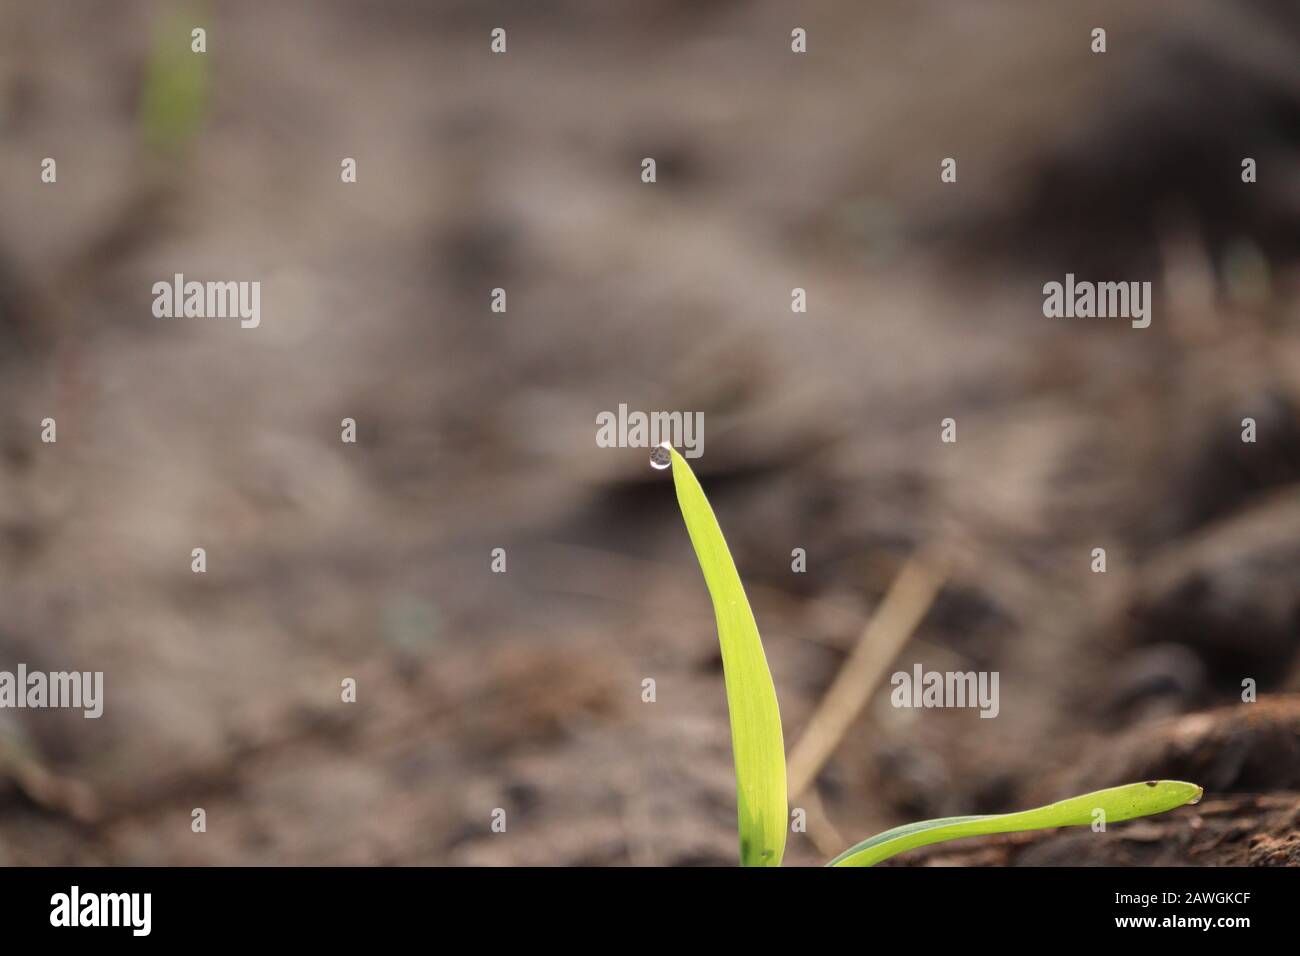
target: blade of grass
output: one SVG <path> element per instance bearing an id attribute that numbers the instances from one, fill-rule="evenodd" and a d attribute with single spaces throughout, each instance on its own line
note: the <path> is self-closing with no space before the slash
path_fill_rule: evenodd
<path id="1" fill-rule="evenodd" d="M 1004 814 L 945 818 L 909 824 L 878 834 L 847 850 L 827 864 L 831 866 L 869 866 L 909 849 L 964 837 L 1067 826 L 1089 825 L 1094 822 L 1094 810 L 1103 810 L 1106 824 L 1164 812 L 1200 800 L 1202 788 L 1194 784 L 1178 781 L 1151 781 L 1120 786 L 1074 797 L 1034 809 Z"/>
<path id="2" fill-rule="evenodd" d="M 688 463 L 677 451 L 671 450 L 672 470 L 679 506 L 712 599 L 722 656 L 736 776 L 740 861 L 743 866 L 779 866 L 783 856 L 787 827 L 786 772 L 783 737 L 776 694 L 754 617 L 733 560 L 710 505 Z"/>

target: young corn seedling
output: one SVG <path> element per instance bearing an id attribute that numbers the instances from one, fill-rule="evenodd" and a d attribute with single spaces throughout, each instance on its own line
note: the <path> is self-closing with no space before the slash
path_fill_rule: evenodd
<path id="1" fill-rule="evenodd" d="M 666 444 L 655 449 L 651 459 L 656 468 L 671 468 L 678 502 L 714 607 L 723 664 L 736 780 L 740 862 L 744 866 L 779 866 L 783 858 L 788 820 L 786 770 L 782 730 L 776 693 L 753 614 L 726 543 L 707 498 L 685 458 Z M 1199 800 L 1203 789 L 1192 783 L 1165 780 L 1134 783 L 1085 794 L 1034 809 L 1003 814 L 943 818 L 904 825 L 873 836 L 839 854 L 829 866 L 869 866 L 909 849 L 963 837 L 1090 824 L 1102 818 L 1107 824 L 1163 812 Z"/>

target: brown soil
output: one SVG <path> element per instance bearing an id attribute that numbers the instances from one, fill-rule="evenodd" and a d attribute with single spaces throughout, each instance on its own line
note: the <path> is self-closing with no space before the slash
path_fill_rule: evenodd
<path id="1" fill-rule="evenodd" d="M 828 2 L 799 13 L 811 53 L 790 55 L 788 3 L 534 3 L 234 2 L 209 5 L 211 98 L 199 139 L 174 155 L 152 155 L 140 139 L 140 100 L 158 4 L 10 3 L 0 13 L 0 169 L 0 330 L 0 665 L 104 670 L 108 702 L 98 722 L 54 711 L 0 711 L 0 864 L 732 864 L 736 858 L 729 740 L 712 613 L 669 487 L 640 450 L 595 447 L 595 414 L 613 408 L 701 410 L 708 425 L 699 471 L 751 593 L 792 744 L 897 571 L 914 550 L 942 543 L 954 557 L 953 576 L 897 664 L 1001 673 L 1001 713 L 898 710 L 877 690 L 816 781 L 823 815 L 789 843 L 788 862 L 808 865 L 877 830 L 924 816 L 1003 811 L 1133 779 L 1177 775 L 1207 786 L 1201 806 L 1092 833 L 1039 834 L 922 851 L 901 863 L 1295 863 L 1300 665 L 1300 329 L 1296 183 L 1300 45 L 1293 7 L 1280 3 L 941 4 Z M 260 329 L 151 317 L 149 288 L 176 273 L 264 282 Z M 1154 322 L 1045 320 L 1040 288 L 1066 272 L 1155 282 Z M 1098 18 L 1109 24 L 1111 51 L 1094 57 L 1086 38 Z M 1242 143 L 1259 159 L 1259 183 L 1239 183 Z M 488 53 L 488 30 L 509 24 L 509 55 Z M 959 157 L 958 183 L 938 183 L 939 159 Z M 43 156 L 59 158 L 58 186 L 38 181 Z M 358 158 L 359 182 L 339 183 L 340 157 Z M 653 188 L 637 177 L 646 155 L 661 160 Z M 58 444 L 38 441 L 43 417 L 58 419 Z M 487 310 L 496 286 L 509 289 L 508 314 Z M 341 418 L 358 420 L 358 444 L 339 442 Z M 207 548 L 209 572 L 190 573 L 190 549 Z M 790 313 L 793 287 L 809 290 L 809 313 Z M 937 440 L 947 416 L 959 422 L 955 446 Z M 508 550 L 507 574 L 489 572 L 494 547 Z M 342 678 L 358 681 L 357 703 L 340 702 Z M 808 551 L 807 573 L 790 572 L 794 547 Z M 507 833 L 490 832 L 493 809 L 508 810 Z M 1239 441 L 1246 416 L 1259 424 L 1256 444 Z M 642 678 L 656 678 L 657 702 L 641 702 Z"/>

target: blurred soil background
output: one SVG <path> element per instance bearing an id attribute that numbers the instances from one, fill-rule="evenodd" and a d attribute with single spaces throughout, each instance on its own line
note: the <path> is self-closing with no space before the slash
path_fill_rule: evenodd
<path id="1" fill-rule="evenodd" d="M 928 816 L 1008 810 L 1132 780 L 1178 776 L 1206 786 L 1203 804 L 1129 826 L 937 846 L 900 863 L 1300 863 L 1300 9 L 1288 1 L 787 3 L 782 0 L 496 2 L 55 2 L 0 7 L 0 669 L 104 670 L 105 714 L 0 710 L 0 864 L 730 864 L 737 859 L 728 727 L 712 611 L 665 473 L 649 468 L 646 450 L 596 447 L 596 414 L 617 409 L 703 411 L 705 455 L 695 464 L 749 587 L 793 746 L 896 575 L 918 551 L 941 549 L 951 572 L 895 667 L 1000 672 L 1000 714 L 891 708 L 888 683 L 874 689 L 797 806 L 809 808 L 809 832 L 791 834 L 787 861 L 810 865 L 881 828 Z M 262 281 L 262 324 L 152 317 L 152 284 L 180 272 L 188 279 Z M 1155 283 L 1153 322 L 1043 318 L 1041 288 L 1065 276 Z M 191 25 L 208 29 L 204 61 L 187 60 Z M 489 53 L 489 30 L 507 28 L 508 54 Z M 958 183 L 939 183 L 942 158 L 958 159 Z M 1108 29 L 1108 53 L 1089 51 L 1092 27 Z M 203 101 L 195 130 L 185 128 L 187 95 Z M 808 54 L 789 52 L 793 27 L 808 30 Z M 658 159 L 658 183 L 639 181 L 643 156 Z M 340 183 L 342 157 L 357 158 L 358 183 Z M 791 288 L 807 289 L 808 314 L 790 312 Z M 44 417 L 58 420 L 58 444 L 39 442 Z M 492 288 L 508 290 L 508 313 L 489 311 Z M 208 573 L 190 572 L 193 547 L 207 548 Z M 357 419 L 357 444 L 339 441 L 343 417 Z M 57 159 L 57 185 L 39 181 L 44 157 Z M 943 418 L 957 419 L 957 444 L 939 442 Z M 342 678 L 358 680 L 357 703 L 340 702 Z M 1258 160 L 1258 183 L 1240 182 L 1245 156 Z M 1258 421 L 1258 442 L 1240 441 L 1243 417 Z M 488 568 L 495 547 L 507 549 L 507 574 Z M 807 572 L 791 573 L 791 549 L 807 550 Z M 190 832 L 193 808 L 207 810 L 207 833 Z M 1107 549 L 1107 573 L 1090 571 L 1094 547 Z M 506 834 L 488 829 L 496 807 L 508 811 Z"/>

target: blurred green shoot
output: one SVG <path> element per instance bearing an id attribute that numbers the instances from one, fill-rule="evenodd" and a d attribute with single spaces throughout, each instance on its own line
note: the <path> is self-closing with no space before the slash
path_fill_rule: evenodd
<path id="1" fill-rule="evenodd" d="M 170 13 L 156 23 L 146 68 L 140 106 L 141 135 L 151 152 L 173 153 L 183 149 L 192 142 L 202 125 L 207 111 L 209 86 L 208 53 L 193 52 L 191 30 L 200 27 L 206 29 L 211 18 L 204 15 L 205 5 L 194 5 Z"/>

